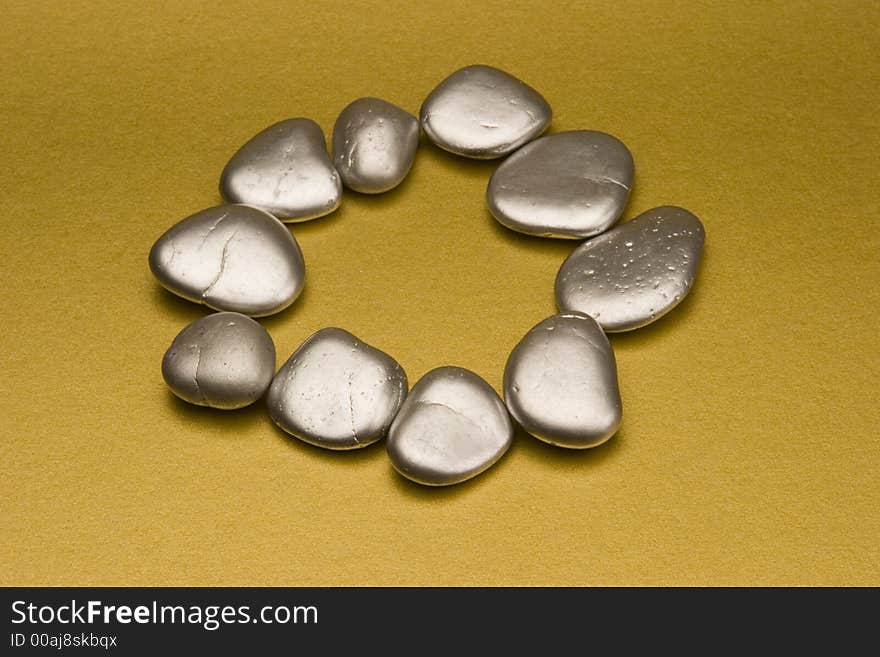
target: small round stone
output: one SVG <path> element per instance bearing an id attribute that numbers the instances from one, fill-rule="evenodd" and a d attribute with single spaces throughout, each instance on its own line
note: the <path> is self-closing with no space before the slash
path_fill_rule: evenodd
<path id="1" fill-rule="evenodd" d="M 489 159 L 501 157 L 515 150 L 544 132 L 550 123 L 552 114 L 550 106 L 540 93 L 512 75 L 498 69 L 482 65 L 473 65 L 458 70 L 441 82 L 424 101 L 420 113 L 421 124 L 430 140 L 441 148 L 456 154 L 478 159 Z"/>
<path id="2" fill-rule="evenodd" d="M 386 192 L 400 184 L 408 173 L 414 161 L 419 140 L 419 124 L 416 117 L 396 106 L 378 98 L 362 98 L 352 102 L 341 113 L 334 126 L 332 144 L 333 162 L 345 186 L 357 192 L 372 194 Z"/>
<path id="3" fill-rule="evenodd" d="M 149 253 L 149 265 L 156 278 L 168 290 L 186 299 L 220 310 L 236 311 L 251 316 L 262 316 L 276 313 L 290 305 L 298 296 L 303 286 L 305 274 L 304 261 L 298 244 L 287 228 L 273 216 L 259 209 L 242 205 L 224 205 L 203 210 L 178 222 L 157 240 Z"/>
<path id="4" fill-rule="evenodd" d="M 582 130 L 557 133 L 540 138 L 528 144 L 509 157 L 496 169 L 489 182 L 487 190 L 487 203 L 492 214 L 500 223 L 515 231 L 545 237 L 574 239 L 587 237 L 606 231 L 620 216 L 628 200 L 634 177 L 634 163 L 628 148 L 614 137 L 600 132 Z"/>
<path id="5" fill-rule="evenodd" d="M 608 440 L 618 430 L 622 411 L 617 379 L 616 363 L 609 341 L 599 326 L 591 317 L 577 313 L 553 315 L 533 327 L 515 347 L 509 357 L 504 371 L 504 398 L 511 415 L 527 432 L 548 443 L 562 447 L 579 449 L 594 447 Z"/>
<path id="6" fill-rule="evenodd" d="M 242 314 L 231 312 L 220 312 L 199 319 L 186 326 L 175 338 L 163 357 L 162 368 L 163 378 L 173 393 L 180 398 L 193 404 L 221 409 L 238 409 L 249 405 L 261 397 L 271 382 L 275 368 L 275 349 L 271 337 L 259 323 Z"/>
<path id="7" fill-rule="evenodd" d="M 705 235 L 703 226 L 696 216 L 681 207 L 665 206 L 650 210 L 577 247 L 563 263 L 556 278 L 555 291 L 558 308 L 563 311 L 575 311 L 590 315 L 608 332 L 621 332 L 645 326 L 666 314 L 686 296 L 692 287 L 701 256 Z"/>
<path id="8" fill-rule="evenodd" d="M 362 448 L 383 438 L 407 393 L 407 380 L 404 370 L 391 356 L 366 344 L 347 331 L 337 328 L 325 328 L 313 334 L 296 350 L 275 376 L 268 393 L 267 402 L 271 417 L 281 429 L 308 443 L 328 449 L 343 450 Z"/>
<path id="9" fill-rule="evenodd" d="M 262 208 L 287 222 L 305 221 L 329 214 L 339 207 L 342 192 L 340 179 L 329 158 L 322 129 L 313 121 L 306 118 L 294 118 L 279 122 L 263 130 L 243 145 L 231 158 L 222 172 L 219 188 L 222 196 L 229 202 L 247 204 Z"/>
<path id="10" fill-rule="evenodd" d="M 455 484 L 477 476 L 499 460 L 511 445 L 513 433 L 512 423 L 502 401 L 488 383 L 469 370 L 448 366 L 431 370 L 415 384 L 394 421 L 388 435 L 387 450 L 394 468 L 405 477 L 420 484 L 435 486 Z"/>

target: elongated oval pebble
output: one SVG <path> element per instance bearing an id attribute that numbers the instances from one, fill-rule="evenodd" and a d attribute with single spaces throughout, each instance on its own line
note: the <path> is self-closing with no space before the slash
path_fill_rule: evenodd
<path id="1" fill-rule="evenodd" d="M 466 369 L 447 366 L 431 370 L 415 384 L 392 424 L 388 437 L 387 450 L 394 468 L 405 477 L 420 484 L 439 486 L 459 483 L 480 474 L 500 459 L 510 446 L 513 434 L 512 424 L 504 405 L 493 389 L 480 377 Z"/>
<path id="2" fill-rule="evenodd" d="M 488 184 L 487 201 L 490 211 L 500 223 L 513 230 L 527 234 L 557 238 L 583 238 L 603 232 L 619 218 L 627 202 L 634 177 L 634 164 L 631 154 L 624 144 L 614 137 L 600 132 L 580 130 L 548 135 L 528 144 L 505 160 L 495 171 Z"/>
<path id="3" fill-rule="evenodd" d="M 288 222 L 304 221 L 326 215 L 336 210 L 341 201 L 341 181 L 329 158 L 322 129 L 313 121 L 305 118 L 294 118 L 279 122 L 265 129 L 249 140 L 233 155 L 222 172 L 219 186 L 221 195 L 229 202 L 247 204 L 262 208 Z"/>
<path id="4" fill-rule="evenodd" d="M 506 155 L 544 132 L 551 120 L 552 112 L 550 106 L 540 93 L 517 78 L 496 68 L 482 65 L 473 65 L 458 70 L 442 81 L 426 98 L 420 112 L 420 121 L 428 137 L 439 147 L 456 154 L 478 159 L 491 159 Z"/>
<path id="5" fill-rule="evenodd" d="M 223 409 L 237 409 L 249 405 L 261 397 L 271 382 L 275 368 L 275 349 L 271 337 L 259 323 L 239 313 L 221 312 L 199 319 L 186 326 L 175 338 L 163 357 L 162 372 L 164 380 L 175 395 L 192 404 Z"/>
<path id="6" fill-rule="evenodd" d="M 699 219 L 684 208 L 665 206 L 650 210 L 608 232 L 587 241 L 575 249 L 563 263 L 556 278 L 555 291 L 558 308 L 563 311 L 576 311 L 592 315 L 607 332 L 621 332 L 645 326 L 666 314 L 685 297 L 693 285 L 705 237 L 704 229 Z"/>
<path id="7" fill-rule="evenodd" d="M 515 347 L 509 357 L 504 372 L 504 398 L 510 413 L 527 432 L 548 443 L 562 447 L 579 449 L 594 447 L 606 441 L 616 432 L 621 420 L 621 401 L 618 388 L 615 357 L 607 338 L 599 326 L 591 317 L 577 313 L 553 315 L 533 327 Z"/>
<path id="8" fill-rule="evenodd" d="M 203 210 L 177 223 L 159 238 L 150 251 L 149 264 L 154 275 L 165 288 L 182 297 L 218 310 L 236 311 L 251 316 L 264 316 L 283 310 L 295 300 L 303 287 L 305 272 L 303 257 L 297 242 L 288 229 L 273 216 L 259 209 L 242 205 L 224 205 Z"/>
<path id="9" fill-rule="evenodd" d="M 345 186 L 358 192 L 373 194 L 385 192 L 399 185 L 408 173 L 414 161 L 419 139 L 419 124 L 416 117 L 394 105 L 378 98 L 362 98 L 352 102 L 341 113 L 334 126 L 332 144 L 333 162 Z"/>
<path id="10" fill-rule="evenodd" d="M 407 393 L 407 378 L 401 366 L 389 355 L 364 343 L 350 333 L 338 328 L 325 328 L 313 334 L 297 349 L 277 373 L 269 390 L 267 401 L 271 417 L 280 428 L 306 442 L 321 447 L 338 450 L 362 448 L 383 438 Z"/>

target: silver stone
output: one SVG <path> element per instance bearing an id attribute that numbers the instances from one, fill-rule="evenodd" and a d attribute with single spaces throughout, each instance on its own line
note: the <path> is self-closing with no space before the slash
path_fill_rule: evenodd
<path id="1" fill-rule="evenodd" d="M 348 332 L 337 328 L 325 328 L 313 334 L 297 349 L 277 373 L 269 390 L 267 401 L 271 417 L 280 428 L 306 442 L 324 448 L 339 450 L 362 448 L 383 438 L 407 393 L 407 380 L 404 370 L 392 357 L 364 343 Z"/>
<path id="2" fill-rule="evenodd" d="M 627 202 L 634 177 L 634 164 L 630 152 L 622 142 L 605 133 L 590 131 L 568 131 L 545 136 L 525 146 L 505 160 L 496 170 L 489 181 L 487 199 L 490 211 L 499 222 L 511 229 L 527 234 L 557 238 L 584 238 L 603 232 L 619 218 Z"/>
<path id="3" fill-rule="evenodd" d="M 183 329 L 175 338 L 163 357 L 162 374 L 167 384 L 174 394 L 192 404 L 223 409 L 237 409 L 249 405 L 261 397 L 271 382 L 275 368 L 275 349 L 271 337 L 259 323 L 239 313 L 221 312 L 196 320 Z"/>
<path id="4" fill-rule="evenodd" d="M 269 315 L 284 309 L 296 299 L 303 287 L 305 272 L 303 257 L 297 242 L 288 229 L 273 216 L 259 209 L 241 205 L 223 205 L 203 210 L 177 223 L 158 239 L 149 253 L 149 265 L 154 275 L 165 288 L 182 297 L 218 310 L 230 310 L 253 316 Z"/>
<path id="5" fill-rule="evenodd" d="M 456 154 L 478 159 L 491 159 L 506 155 L 544 132 L 551 120 L 552 112 L 548 103 L 537 91 L 520 80 L 498 69 L 481 65 L 474 65 L 460 69 L 441 82 L 424 101 L 420 113 L 420 121 L 428 137 L 439 147 Z"/>
<path id="6" fill-rule="evenodd" d="M 420 484 L 438 486 L 459 483 L 480 474 L 500 459 L 511 445 L 513 433 L 512 423 L 502 402 L 493 389 L 480 377 L 466 369 L 448 366 L 434 369 L 421 378 L 414 386 L 395 419 L 388 434 L 387 449 L 394 468 L 405 477 Z"/>
<path id="7" fill-rule="evenodd" d="M 680 207 L 665 206 L 652 209 L 577 247 L 563 263 L 556 278 L 555 291 L 558 308 L 563 311 L 577 311 L 593 316 L 606 332 L 617 332 L 635 329 L 651 323 L 671 310 L 684 298 L 692 287 L 701 255 L 705 234 L 700 219 Z"/>
<path id="8" fill-rule="evenodd" d="M 330 162 L 322 130 L 314 121 L 304 118 L 295 118 L 282 121 L 267 128 L 245 143 L 232 157 L 222 172 L 219 186 L 221 195 L 229 202 L 249 204 L 266 210 L 288 222 L 304 221 L 326 215 L 336 210 L 341 201 L 341 183 L 338 174 Z"/>
<path id="9" fill-rule="evenodd" d="M 621 420 L 621 401 L 618 388 L 615 358 L 607 337 L 592 317 L 576 313 L 553 315 L 538 324 L 527 333 L 510 354 L 504 373 L 504 398 L 510 413 L 526 431 L 544 441 L 557 446 L 579 449 L 594 447 L 608 440 L 617 430 Z"/>
<path id="10" fill-rule="evenodd" d="M 419 139 L 419 124 L 416 117 L 392 104 L 377 98 L 361 98 L 348 105 L 341 113 L 334 126 L 332 144 L 333 162 L 345 186 L 358 192 L 372 194 L 385 192 L 399 185 L 408 173 L 414 161 Z"/>

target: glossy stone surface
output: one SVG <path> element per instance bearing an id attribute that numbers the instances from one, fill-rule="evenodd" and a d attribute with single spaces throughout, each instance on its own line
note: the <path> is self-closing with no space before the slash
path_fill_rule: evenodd
<path id="1" fill-rule="evenodd" d="M 552 315 L 533 327 L 515 347 L 509 357 L 504 371 L 504 398 L 511 415 L 527 432 L 548 443 L 562 447 L 580 449 L 594 447 L 606 441 L 616 432 L 621 420 L 622 406 L 618 388 L 616 362 L 609 341 L 597 323 L 589 316 L 576 313 Z"/>
<path id="2" fill-rule="evenodd" d="M 329 449 L 342 450 L 362 448 L 383 438 L 407 393 L 407 379 L 403 369 L 392 357 L 364 343 L 350 333 L 338 328 L 325 328 L 313 334 L 296 350 L 275 376 L 267 397 L 269 412 L 276 424 L 285 431 L 308 443 Z"/>
<path id="3" fill-rule="evenodd" d="M 342 190 L 341 181 L 329 158 L 322 129 L 313 121 L 305 118 L 294 118 L 279 122 L 263 130 L 243 145 L 231 158 L 221 174 L 219 189 L 222 196 L 231 203 L 243 203 L 262 208 L 287 222 L 305 221 L 331 213 L 340 205 Z"/>
<path id="4" fill-rule="evenodd" d="M 333 162 L 345 186 L 357 192 L 372 194 L 385 192 L 399 185 L 407 175 L 414 161 L 419 141 L 419 123 L 416 117 L 396 106 L 378 98 L 362 98 L 352 102 L 341 113 L 334 126 L 332 144 Z"/>
<path id="5" fill-rule="evenodd" d="M 635 329 L 655 321 L 670 311 L 687 295 L 693 284 L 701 256 L 705 233 L 700 220 L 687 210 L 671 205 L 650 210 L 577 247 L 563 263 L 556 278 L 555 291 L 558 308 L 563 311 L 577 311 L 593 316 L 606 332 L 617 332 Z"/>
<path id="6" fill-rule="evenodd" d="M 428 137 L 439 147 L 456 154 L 478 159 L 489 159 L 501 157 L 515 150 L 544 132 L 551 121 L 552 111 L 546 100 L 534 89 L 515 77 L 498 69 L 481 65 L 474 65 L 460 69 L 441 82 L 424 101 L 420 113 L 420 121 Z"/>
<path id="7" fill-rule="evenodd" d="M 458 483 L 479 475 L 502 457 L 512 442 L 513 430 L 511 421 L 502 401 L 488 383 L 469 370 L 448 366 L 431 370 L 415 384 L 392 424 L 388 437 L 387 449 L 394 468 L 405 477 L 420 484 L 439 486 Z"/>
<path id="8" fill-rule="evenodd" d="M 603 232 L 616 222 L 625 208 L 634 179 L 634 165 L 632 156 L 624 144 L 614 137 L 600 132 L 580 130 L 548 135 L 528 144 L 506 159 L 493 173 L 487 189 L 487 203 L 492 214 L 500 223 L 513 230 L 537 236 L 574 239 L 587 237 Z"/>
<path id="9" fill-rule="evenodd" d="M 223 409 L 237 409 L 251 404 L 262 396 L 272 380 L 275 368 L 275 349 L 271 337 L 259 323 L 239 313 L 219 312 L 199 319 L 186 326 L 175 338 L 162 359 L 162 372 L 164 380 L 175 395 L 192 404 Z"/>
<path id="10" fill-rule="evenodd" d="M 154 275 L 165 288 L 182 297 L 218 310 L 236 311 L 251 316 L 262 316 L 276 313 L 290 305 L 298 296 L 304 284 L 305 268 L 300 248 L 288 229 L 273 216 L 259 209 L 241 205 L 223 205 L 204 210 L 184 219 L 173 226 L 156 241 L 149 254 L 149 265 Z"/>

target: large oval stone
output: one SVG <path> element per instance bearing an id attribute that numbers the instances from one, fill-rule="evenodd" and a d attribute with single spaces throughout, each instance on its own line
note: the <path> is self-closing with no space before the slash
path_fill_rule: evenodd
<path id="1" fill-rule="evenodd" d="M 599 326 L 591 317 L 577 313 L 555 314 L 533 327 L 515 347 L 509 357 L 504 371 L 504 398 L 511 415 L 527 432 L 548 443 L 562 447 L 579 449 L 594 447 L 606 441 L 616 432 L 621 420 L 622 406 L 618 388 L 616 363 L 609 341 Z"/>
<path id="2" fill-rule="evenodd" d="M 692 287 L 700 259 L 705 236 L 704 228 L 696 216 L 681 207 L 665 206 L 650 210 L 577 247 L 563 263 L 556 278 L 555 291 L 558 308 L 563 311 L 576 311 L 591 315 L 608 332 L 627 331 L 647 325 L 666 314 L 686 296 Z"/>
<path id="3" fill-rule="evenodd" d="M 347 331 L 337 328 L 325 328 L 308 337 L 276 374 L 268 393 L 267 402 L 271 417 L 280 428 L 306 442 L 324 448 L 340 450 L 362 448 L 383 438 L 407 393 L 407 379 L 403 369 L 391 356 L 366 344 Z"/>
<path id="4" fill-rule="evenodd" d="M 219 312 L 199 319 L 186 326 L 175 338 L 165 354 L 162 363 L 162 374 L 168 386 L 176 396 L 193 404 L 223 409 L 237 409 L 251 404 L 262 396 L 272 380 L 275 368 L 275 350 L 273 341 L 267 332 L 259 323 L 239 313 Z"/>
<path id="5" fill-rule="evenodd" d="M 259 209 L 242 205 L 224 205 L 203 210 L 175 224 L 156 241 L 149 254 L 149 265 L 154 275 L 165 288 L 182 297 L 218 310 L 234 311 L 253 316 L 269 315 L 287 307 L 297 298 L 303 286 L 305 274 L 304 261 L 298 244 L 287 228 L 273 216 Z"/>
<path id="6" fill-rule="evenodd" d="M 431 370 L 415 384 L 394 421 L 389 432 L 387 450 L 394 468 L 406 478 L 421 484 L 439 486 L 459 483 L 480 474 L 500 459 L 510 446 L 513 433 L 512 424 L 502 401 L 488 383 L 469 370 L 448 366 Z"/>
<path id="7" fill-rule="evenodd" d="M 550 123 L 552 114 L 550 106 L 540 93 L 517 78 L 496 68 L 482 65 L 474 65 L 460 69 L 442 81 L 429 95 L 423 103 L 420 113 L 421 124 L 428 137 L 439 147 L 456 154 L 478 159 L 490 159 L 504 156 L 541 134 Z"/>
<path id="8" fill-rule="evenodd" d="M 340 204 L 342 191 L 340 178 L 329 159 L 322 129 L 313 121 L 306 118 L 294 118 L 279 122 L 263 130 L 243 145 L 231 158 L 221 174 L 219 189 L 222 196 L 229 202 L 247 204 L 262 208 L 288 222 L 303 221 L 323 216 L 334 211 Z"/>
<path id="9" fill-rule="evenodd" d="M 634 163 L 628 148 L 615 137 L 600 132 L 581 130 L 548 135 L 528 144 L 506 159 L 492 175 L 487 188 L 487 203 L 492 214 L 500 223 L 513 230 L 537 236 L 574 239 L 587 237 L 606 231 L 620 216 L 628 200 L 634 177 Z"/>
<path id="10" fill-rule="evenodd" d="M 354 101 L 342 111 L 334 126 L 332 144 L 333 162 L 346 187 L 358 192 L 373 194 L 385 192 L 399 185 L 407 175 L 414 161 L 419 141 L 419 123 L 415 116 L 392 104 L 377 98 L 362 98 Z"/>

